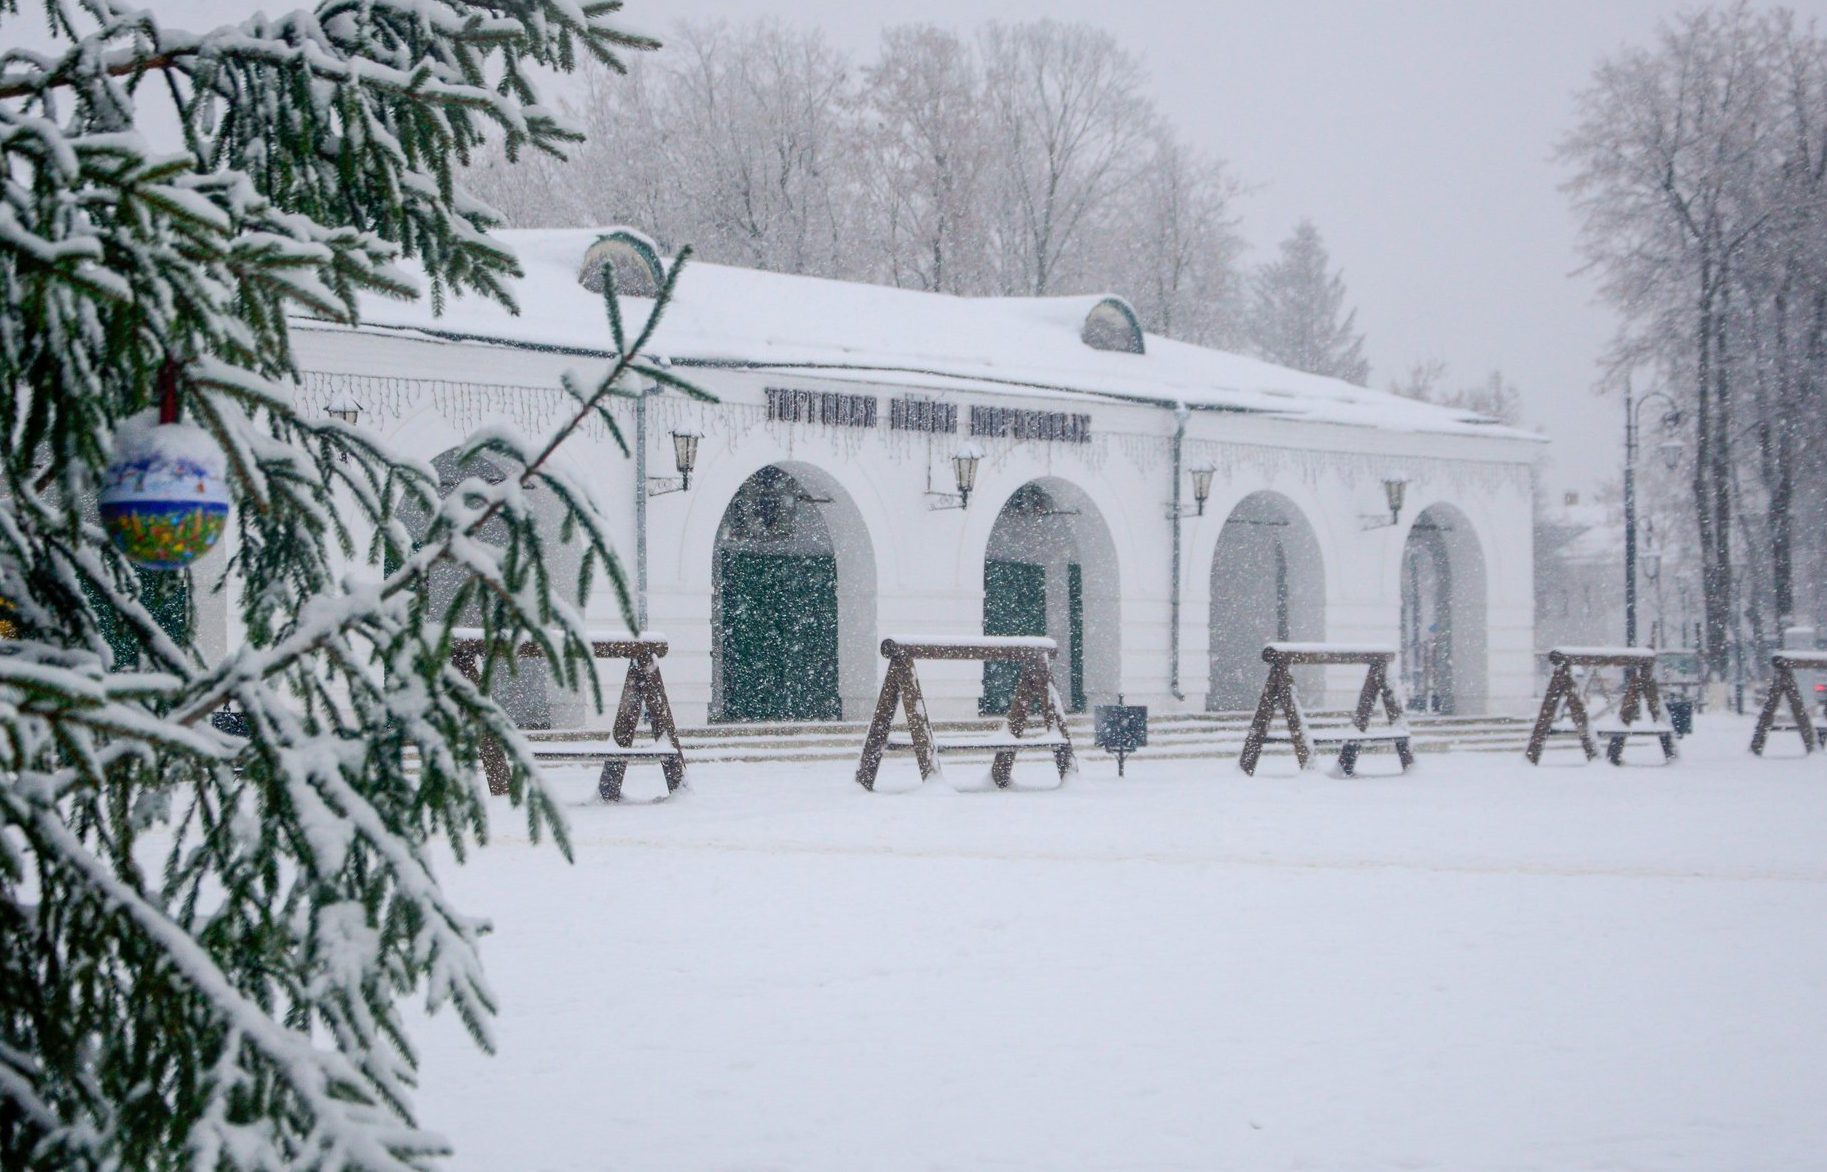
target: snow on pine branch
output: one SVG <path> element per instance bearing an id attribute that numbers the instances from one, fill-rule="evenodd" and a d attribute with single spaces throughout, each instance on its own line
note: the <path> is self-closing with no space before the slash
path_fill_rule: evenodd
<path id="1" fill-rule="evenodd" d="M 0 52 L 0 620 L 0 984 L 0 1085 L 0 1166 L 386 1170 L 427 1169 L 446 1146 L 413 1119 L 417 1062 L 397 1006 L 407 996 L 450 1007 L 483 1046 L 494 1005 L 476 948 L 485 928 L 444 896 L 433 860 L 439 843 L 461 858 L 489 832 L 481 751 L 498 741 L 532 833 L 564 840 L 563 818 L 538 783 L 529 746 L 489 690 L 516 662 L 494 649 L 537 643 L 560 686 L 597 693 L 583 609 L 599 576 L 627 610 L 627 587 L 596 500 L 547 459 L 576 424 L 543 438 L 480 432 L 459 456 L 500 475 L 459 474 L 456 487 L 349 424 L 295 414 L 288 314 L 354 321 L 358 294 L 419 295 L 397 262 L 416 257 L 434 296 L 469 291 L 504 302 L 516 259 L 487 234 L 495 215 L 459 187 L 455 169 L 491 131 L 512 147 L 559 151 L 578 136 L 538 100 L 536 75 L 653 43 L 620 29 L 613 0 L 344 0 L 200 33 L 163 28 L 154 13 L 109 0 L 46 0 L 55 48 Z M 90 503 L 122 435 L 145 422 L 163 381 L 176 384 L 181 418 L 209 434 L 227 464 L 233 516 L 226 569 L 190 573 L 174 620 L 167 576 L 142 574 L 108 542 Z M 207 656 L 192 633 L 197 601 L 220 594 L 241 639 L 228 655 Z M 642 367 L 625 358 L 607 381 L 566 384 L 583 419 Z M 478 683 L 453 666 L 450 633 L 460 626 L 486 633 Z M 582 570 L 556 574 L 550 555 L 559 543 Z M 170 121 L 176 141 L 157 141 L 139 128 Z M 242 736 L 209 727 L 228 708 Z M 0 31 L 19 14 L 0 1 Z"/>

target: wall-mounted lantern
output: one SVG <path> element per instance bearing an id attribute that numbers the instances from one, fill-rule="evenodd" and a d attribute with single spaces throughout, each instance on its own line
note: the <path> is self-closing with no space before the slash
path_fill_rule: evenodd
<path id="1" fill-rule="evenodd" d="M 1196 515 L 1203 516 L 1210 496 L 1216 468 L 1208 467 L 1196 468 L 1191 471 L 1192 486 L 1196 507 Z"/>
<path id="2" fill-rule="evenodd" d="M 1385 478 L 1382 482 L 1388 514 L 1387 519 L 1380 516 L 1363 517 L 1363 528 L 1368 529 L 1397 526 L 1400 522 L 1400 517 L 1405 501 L 1408 481 L 1406 477 L 1394 476 Z"/>
<path id="3" fill-rule="evenodd" d="M 328 416 L 348 426 L 355 426 L 359 419 L 362 410 L 359 404 L 352 399 L 345 395 L 333 400 L 326 410 Z"/>
<path id="4" fill-rule="evenodd" d="M 1212 466 L 1190 469 L 1194 503 L 1191 507 L 1169 503 L 1167 507 L 1167 517 L 1171 520 L 1192 516 L 1203 516 L 1209 499 L 1216 470 Z"/>
<path id="5" fill-rule="evenodd" d="M 979 467 L 982 459 L 982 451 L 971 445 L 966 445 L 955 452 L 951 457 L 956 493 L 941 493 L 928 489 L 927 496 L 939 498 L 929 504 L 930 510 L 967 509 L 970 496 L 975 489 Z"/>
<path id="6" fill-rule="evenodd" d="M 1399 478 L 1384 479 L 1383 485 L 1390 514 L 1390 524 L 1393 526 L 1399 523 L 1400 514 L 1404 504 L 1407 480 Z"/>
<path id="7" fill-rule="evenodd" d="M 692 429 L 682 429 L 672 432 L 675 454 L 676 467 L 681 477 L 681 489 L 689 488 L 690 477 L 694 468 L 701 434 Z"/>
<path id="8" fill-rule="evenodd" d="M 675 465 L 679 474 L 678 478 L 650 477 L 648 495 L 653 496 L 683 491 L 689 488 L 691 476 L 695 466 L 701 433 L 688 428 L 681 428 L 671 433 L 675 454 Z"/>

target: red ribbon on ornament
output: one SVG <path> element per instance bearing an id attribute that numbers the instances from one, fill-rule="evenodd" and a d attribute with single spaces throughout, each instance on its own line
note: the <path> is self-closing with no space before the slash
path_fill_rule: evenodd
<path id="1" fill-rule="evenodd" d="M 174 360 L 167 358 L 160 367 L 157 377 L 157 388 L 159 396 L 159 424 L 170 424 L 178 422 L 178 380 L 179 366 Z"/>

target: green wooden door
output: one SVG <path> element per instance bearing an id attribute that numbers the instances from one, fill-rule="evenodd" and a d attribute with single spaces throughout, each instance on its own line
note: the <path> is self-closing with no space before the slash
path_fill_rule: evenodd
<path id="1" fill-rule="evenodd" d="M 1046 636 L 1047 630 L 1045 566 L 1020 562 L 985 560 L 984 634 L 990 636 Z M 984 666 L 984 683 L 979 712 L 986 715 L 1006 713 L 1012 701 L 1019 668 L 1013 663 L 987 662 Z"/>
<path id="2" fill-rule="evenodd" d="M 140 599 L 153 619 L 168 636 L 181 645 L 187 641 L 189 634 L 190 581 L 188 572 L 139 570 Z M 140 640 L 119 614 L 102 602 L 100 595 L 85 585 L 83 590 L 96 611 L 101 632 L 114 653 L 114 665 L 117 670 L 140 667 L 142 649 Z"/>
<path id="3" fill-rule="evenodd" d="M 843 715 L 838 683 L 838 613 L 836 561 L 834 557 L 766 555 L 725 550 L 721 554 L 721 618 L 722 720 L 732 721 L 837 720 Z"/>

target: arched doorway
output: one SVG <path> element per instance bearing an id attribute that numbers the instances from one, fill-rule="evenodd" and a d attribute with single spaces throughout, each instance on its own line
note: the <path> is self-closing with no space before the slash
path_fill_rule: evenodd
<path id="1" fill-rule="evenodd" d="M 985 552 L 983 631 L 990 636 L 1050 636 L 1061 648 L 1054 662 L 1054 681 L 1068 710 L 1083 711 L 1092 703 L 1113 701 L 1120 686 L 1120 633 L 1118 577 L 1114 543 L 1105 522 L 1087 494 L 1068 482 L 1051 478 L 1026 483 L 1013 494 L 999 512 Z M 986 663 L 980 709 L 985 715 L 1007 712 L 1015 688 L 1015 665 Z"/>
<path id="2" fill-rule="evenodd" d="M 717 533 L 713 572 L 713 720 L 732 722 L 855 719 L 872 700 L 875 586 L 873 549 L 859 512 L 831 477 L 810 465 L 765 466 L 743 483 L 726 508 Z"/>
<path id="3" fill-rule="evenodd" d="M 1405 543 L 1401 567 L 1401 622 L 1402 680 L 1411 708 L 1448 714 L 1477 712 L 1484 706 L 1486 675 L 1485 584 L 1483 558 L 1468 519 L 1457 509 L 1445 504 L 1430 507 L 1415 520 Z"/>
<path id="4" fill-rule="evenodd" d="M 498 671 L 491 680 L 490 695 L 520 728 L 540 729 L 581 725 L 585 699 L 552 687 L 550 667 L 541 659 L 514 658 L 507 670 Z M 532 487 L 532 510 L 539 524 L 547 568 L 557 583 L 576 583 L 581 560 L 573 545 L 561 540 L 562 507 Z M 461 450 L 453 447 L 435 458 L 431 465 L 438 476 L 440 496 L 448 496 L 467 481 L 478 480 L 491 485 L 504 481 L 510 473 L 484 453 L 461 459 Z M 470 577 L 462 567 L 448 560 L 435 563 L 427 573 L 431 613 L 444 612 Z M 411 504 L 401 507 L 401 518 L 416 540 L 421 539 L 431 520 L 427 511 Z M 476 535 L 484 542 L 500 546 L 506 543 L 506 523 L 498 519 L 490 521 Z M 470 600 L 459 616 L 459 625 L 480 625 L 480 601 Z"/>
<path id="5" fill-rule="evenodd" d="M 1289 498 L 1266 490 L 1243 498 L 1227 517 L 1212 561 L 1209 621 L 1210 672 L 1207 710 L 1228 711 L 1254 708 L 1261 696 L 1266 670 L 1261 654 L 1266 643 L 1278 641 L 1319 641 L 1325 639 L 1324 572 L 1318 540 L 1309 522 Z M 1319 697 L 1317 669 L 1297 669 L 1297 687 L 1310 698 Z"/>

